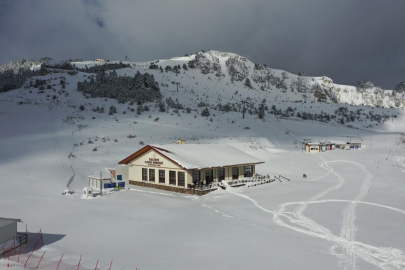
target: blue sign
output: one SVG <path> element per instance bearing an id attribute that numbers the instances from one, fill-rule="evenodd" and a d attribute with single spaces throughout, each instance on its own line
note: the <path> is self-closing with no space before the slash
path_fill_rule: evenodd
<path id="1" fill-rule="evenodd" d="M 116 188 L 116 183 L 104 183 L 104 187 L 105 189 L 110 188 Z"/>
<path id="2" fill-rule="evenodd" d="M 122 181 L 122 175 L 117 175 L 117 179 L 118 181 Z"/>
<path id="3" fill-rule="evenodd" d="M 118 182 L 118 187 L 125 187 L 125 182 Z"/>

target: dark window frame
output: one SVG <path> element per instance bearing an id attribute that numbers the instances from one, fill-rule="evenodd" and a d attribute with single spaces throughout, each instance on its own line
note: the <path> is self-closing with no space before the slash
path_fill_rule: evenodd
<path id="1" fill-rule="evenodd" d="M 209 184 L 209 182 L 213 182 L 214 180 L 214 174 L 213 170 L 205 170 L 205 178 L 206 184 Z M 209 180 L 207 179 L 209 176 L 210 174 L 211 179 Z M 211 173 L 208 173 L 209 172 Z"/>
<path id="2" fill-rule="evenodd" d="M 172 185 L 176 185 L 176 180 L 177 182 L 176 175 L 176 171 L 169 171 L 169 184 Z"/>
<path id="3" fill-rule="evenodd" d="M 193 171 L 193 183 L 198 184 L 200 184 L 201 178 L 201 171 Z M 195 176 L 198 175 L 198 177 Z"/>
<path id="4" fill-rule="evenodd" d="M 251 165 L 247 165 L 249 166 L 244 166 L 244 177 L 252 177 L 253 175 L 253 166 Z"/>
<path id="5" fill-rule="evenodd" d="M 146 168 L 142 168 L 142 181 L 147 181 L 148 179 L 148 169 Z"/>
<path id="6" fill-rule="evenodd" d="M 217 172 L 218 172 L 218 182 L 224 180 L 225 180 L 225 169 L 223 168 L 219 168 Z"/>
<path id="7" fill-rule="evenodd" d="M 159 170 L 159 183 L 164 184 L 165 184 L 165 170 Z"/>
<path id="8" fill-rule="evenodd" d="M 232 167 L 232 178 L 233 180 L 237 180 L 239 177 L 239 167 Z M 235 171 L 236 169 L 236 173 Z"/>
<path id="9" fill-rule="evenodd" d="M 178 186 L 184 187 L 185 185 L 185 172 L 180 172 L 179 170 L 177 175 L 178 179 Z"/>
<path id="10" fill-rule="evenodd" d="M 156 182 L 156 180 L 155 169 L 149 169 L 149 182 Z"/>

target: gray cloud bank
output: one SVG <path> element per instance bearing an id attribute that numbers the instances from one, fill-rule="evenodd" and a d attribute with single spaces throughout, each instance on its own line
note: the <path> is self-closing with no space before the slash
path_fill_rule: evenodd
<path id="1" fill-rule="evenodd" d="M 392 89 L 399 81 L 405 81 L 405 1 L 401 0 L 347 0 L 339 1 L 317 0 L 309 1 L 295 0 L 291 1 L 281 0 L 267 1 L 223 0 L 187 1 L 179 0 L 97 1 L 93 0 L 75 1 L 1 1 L 0 6 L 0 64 L 21 58 L 36 59 L 47 56 L 58 59 L 79 58 L 87 59 L 102 58 L 120 60 L 127 56 L 133 61 L 145 61 L 172 57 L 209 49 L 232 52 L 245 56 L 255 63 L 266 64 L 270 67 L 295 72 L 302 71 L 311 76 L 329 76 L 337 83 L 354 85 L 358 80 L 369 80 L 386 89 Z"/>

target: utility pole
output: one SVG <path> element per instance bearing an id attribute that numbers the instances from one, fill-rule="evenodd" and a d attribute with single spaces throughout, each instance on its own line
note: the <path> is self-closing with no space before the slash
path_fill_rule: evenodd
<path id="1" fill-rule="evenodd" d="M 177 88 L 177 93 L 178 91 L 178 87 L 180 83 L 178 82 L 176 82 Z"/>
<path id="2" fill-rule="evenodd" d="M 243 118 L 245 118 L 245 103 L 247 103 L 247 101 L 242 101 L 243 105 Z"/>
<path id="3" fill-rule="evenodd" d="M 102 196 L 102 183 L 103 185 L 102 176 L 102 171 L 100 171 L 100 196 Z"/>

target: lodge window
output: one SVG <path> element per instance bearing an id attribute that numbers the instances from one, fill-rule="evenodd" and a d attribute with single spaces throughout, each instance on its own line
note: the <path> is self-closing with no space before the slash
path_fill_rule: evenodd
<path id="1" fill-rule="evenodd" d="M 159 183 L 163 183 L 164 185 L 165 181 L 165 170 L 159 170 Z"/>
<path id="2" fill-rule="evenodd" d="M 219 170 L 218 168 L 218 181 L 220 181 L 225 180 L 225 170 L 224 168 L 220 168 Z"/>
<path id="3" fill-rule="evenodd" d="M 206 170 L 205 172 L 205 176 L 206 184 L 211 184 L 209 183 L 213 182 L 213 170 Z"/>
<path id="4" fill-rule="evenodd" d="M 183 186 L 184 188 L 185 184 L 185 173 L 183 172 L 178 172 L 178 186 Z"/>
<path id="5" fill-rule="evenodd" d="M 239 172 L 238 167 L 233 167 L 232 170 L 232 179 L 234 180 L 239 178 Z"/>
<path id="6" fill-rule="evenodd" d="M 169 171 L 169 184 L 172 185 L 176 185 L 176 172 L 174 171 Z"/>
<path id="7" fill-rule="evenodd" d="M 194 171 L 193 174 L 193 183 L 196 184 L 200 184 L 200 171 Z"/>
<path id="8" fill-rule="evenodd" d="M 252 177 L 253 175 L 253 166 L 251 165 L 247 166 L 244 166 L 244 177 Z"/>
<path id="9" fill-rule="evenodd" d="M 147 169 L 146 168 L 142 168 L 142 181 L 147 181 L 148 173 Z"/>
<path id="10" fill-rule="evenodd" d="M 151 182 L 155 182 L 155 169 L 149 169 L 149 181 Z"/>

